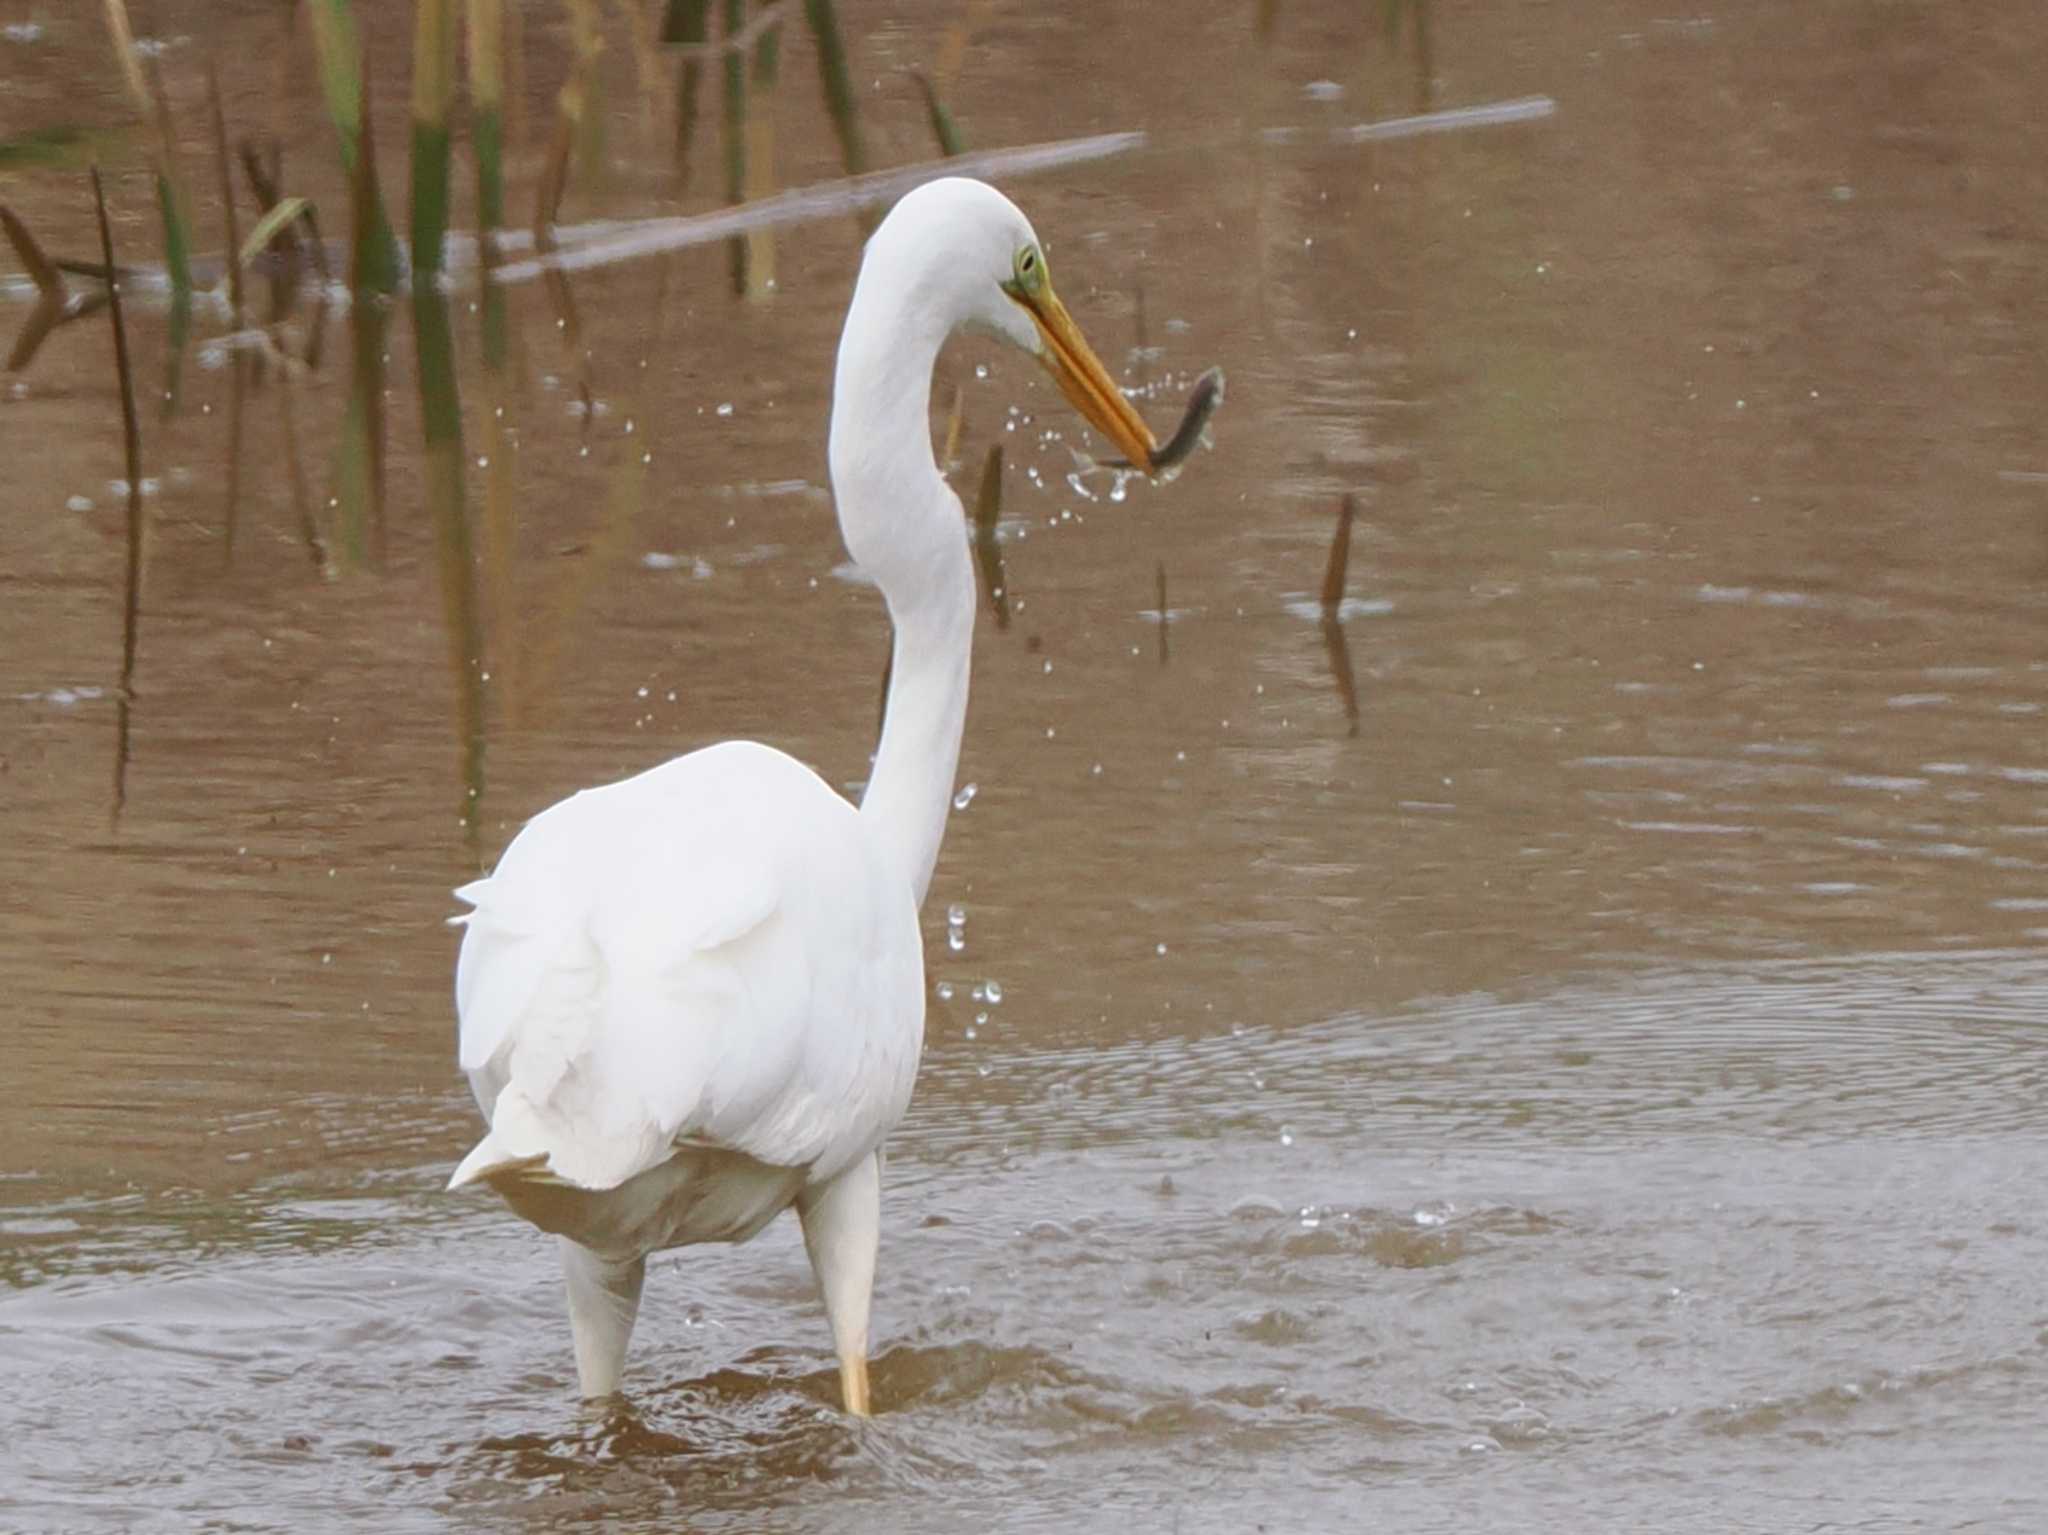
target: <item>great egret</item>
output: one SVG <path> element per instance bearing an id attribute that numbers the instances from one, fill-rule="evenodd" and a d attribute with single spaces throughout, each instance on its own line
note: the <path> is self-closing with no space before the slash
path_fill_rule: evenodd
<path id="1" fill-rule="evenodd" d="M 581 1392 L 591 1398 L 617 1391 L 650 1252 L 688 1243 L 746 1240 L 793 1203 L 831 1327 L 846 1410 L 868 1414 L 867 1333 L 878 1241 L 881 1143 L 907 1108 L 922 1046 L 925 986 L 918 918 L 950 806 L 967 697 L 976 590 L 960 504 L 934 464 L 928 416 L 932 368 L 943 342 L 961 326 L 984 329 L 1040 358 L 1069 400 L 1139 469 L 1160 468 L 1158 443 L 1056 298 L 1041 245 L 1021 211 L 990 186 L 959 178 L 933 181 L 904 196 L 868 241 L 838 351 L 828 461 L 845 547 L 882 590 L 894 629 L 892 669 L 880 746 L 858 811 L 804 764 L 761 743 L 723 742 L 553 805 L 516 835 L 492 875 L 456 892 L 470 906 L 456 973 L 460 1059 L 490 1129 L 452 1175 L 450 1188 L 483 1180 L 531 1223 L 559 1236 Z"/>

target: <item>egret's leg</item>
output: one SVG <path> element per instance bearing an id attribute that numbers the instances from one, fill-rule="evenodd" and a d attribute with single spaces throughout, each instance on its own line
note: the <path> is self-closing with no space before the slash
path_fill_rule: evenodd
<path id="1" fill-rule="evenodd" d="M 614 1264 L 565 1237 L 560 1242 L 581 1393 L 584 1398 L 606 1397 L 618 1391 L 626 1351 L 637 1315 L 645 1272 L 645 1257 Z"/>
<path id="2" fill-rule="evenodd" d="M 879 1237 L 879 1152 L 868 1155 L 829 1181 L 806 1189 L 798 1198 L 798 1208 L 807 1250 L 820 1287 L 839 1362 L 844 1406 L 849 1413 L 863 1417 L 870 1414 L 867 1357 L 870 1308 Z"/>

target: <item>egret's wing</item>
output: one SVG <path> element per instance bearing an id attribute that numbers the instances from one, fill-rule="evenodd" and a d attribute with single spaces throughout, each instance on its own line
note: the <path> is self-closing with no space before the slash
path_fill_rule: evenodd
<path id="1" fill-rule="evenodd" d="M 608 1188 L 665 1159 L 678 1140 L 702 1140 L 783 1165 L 807 1165 L 862 1151 L 903 1107 L 921 1039 L 922 966 L 908 891 L 894 890 L 868 850 L 855 811 L 799 763 L 764 748 L 737 743 L 693 754 L 637 778 L 572 797 L 539 816 L 515 839 L 494 875 L 459 892 L 472 903 L 457 976 L 461 1060 L 492 1123 L 492 1133 L 463 1166 L 470 1177 L 541 1156 L 550 1174 L 587 1187 Z"/>

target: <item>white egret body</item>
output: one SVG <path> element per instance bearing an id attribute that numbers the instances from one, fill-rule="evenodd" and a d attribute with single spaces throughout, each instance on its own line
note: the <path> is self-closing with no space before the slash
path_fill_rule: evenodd
<path id="1" fill-rule="evenodd" d="M 960 326 L 985 328 L 1040 357 L 1070 398 L 1137 466 L 1151 468 L 1157 445 L 1055 298 L 1032 228 L 1010 201 L 980 182 L 949 178 L 912 191 L 869 240 L 839 349 L 830 435 L 830 471 L 845 546 L 883 592 L 895 633 L 885 724 L 867 790 L 857 810 L 806 766 L 764 744 L 724 742 L 553 805 L 515 836 L 492 875 L 457 892 L 470 906 L 456 976 L 461 1061 L 490 1130 L 454 1172 L 450 1186 L 487 1181 L 526 1219 L 560 1237 L 580 1384 L 585 1397 L 617 1391 L 649 1252 L 687 1243 L 745 1240 L 794 1204 L 830 1322 L 848 1411 L 868 1412 L 868 1319 L 878 1240 L 880 1145 L 908 1106 L 921 1048 L 925 997 L 918 916 L 943 834 L 965 714 L 976 592 L 959 502 L 933 462 L 928 421 L 931 372 L 941 344 Z"/>

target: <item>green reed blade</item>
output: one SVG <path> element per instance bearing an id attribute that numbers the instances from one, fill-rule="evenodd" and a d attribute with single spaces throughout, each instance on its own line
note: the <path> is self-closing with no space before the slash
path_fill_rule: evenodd
<path id="1" fill-rule="evenodd" d="M 429 515 L 435 530 L 437 560 L 454 683 L 463 793 L 461 819 L 468 840 L 474 845 L 479 833 L 485 770 L 484 657 L 472 538 L 465 499 L 463 449 L 452 328 L 447 297 L 423 283 L 414 287 L 412 301 Z"/>
<path id="2" fill-rule="evenodd" d="M 755 49 L 747 104 L 744 180 L 746 202 L 759 202 L 773 195 L 776 189 L 775 95 L 779 76 L 780 22 L 771 22 L 762 28 Z M 746 233 L 746 291 L 750 297 L 766 297 L 775 287 L 775 234 L 771 228 L 755 228 Z M 767 9 L 779 0 L 766 0 L 757 14 L 756 26 Z"/>
<path id="3" fill-rule="evenodd" d="M 283 229 L 303 217 L 311 207 L 308 199 L 296 195 L 280 201 L 265 213 L 239 248 L 238 254 L 231 270 L 237 274 L 251 265 Z"/>
<path id="4" fill-rule="evenodd" d="M 338 136 L 342 161 L 354 192 L 368 194 L 355 206 L 357 257 L 352 261 L 351 282 L 358 291 L 395 292 L 401 266 L 396 239 L 385 213 L 375 174 L 374 139 L 370 132 L 369 78 L 362 66 L 362 50 L 348 0 L 308 0 L 323 95 Z"/>
<path id="5" fill-rule="evenodd" d="M 366 133 L 360 138 L 351 169 L 351 244 L 349 287 L 357 296 L 365 293 L 392 294 L 398 289 L 401 263 L 396 241 L 385 215 L 377 171 L 374 137 Z M 370 122 L 368 75 L 359 77 L 359 121 Z"/>
<path id="6" fill-rule="evenodd" d="M 351 381 L 341 434 L 336 484 L 337 539 L 342 559 L 351 566 L 381 568 L 384 556 L 387 431 L 384 403 L 390 310 L 385 302 L 367 298 L 350 306 Z"/>
<path id="7" fill-rule="evenodd" d="M 242 270 L 247 258 L 236 254 L 241 248 L 231 160 L 228 147 L 217 68 L 210 64 L 208 71 L 208 96 L 210 124 L 214 143 L 218 186 L 225 229 L 225 249 L 228 254 L 225 277 L 233 326 L 238 331 L 242 328 L 244 311 L 244 290 Z"/>
<path id="8" fill-rule="evenodd" d="M 747 60 L 739 48 L 727 47 L 722 58 L 723 98 L 723 141 L 726 202 L 732 206 L 744 201 L 746 169 Z M 734 293 L 744 295 L 747 290 L 747 248 L 745 238 L 736 236 L 727 242 Z M 729 44 L 744 26 L 744 0 L 724 0 L 723 14 L 724 35 Z"/>
<path id="9" fill-rule="evenodd" d="M 504 221 L 504 121 L 503 106 L 506 38 L 504 0 L 467 0 L 468 49 L 467 56 L 471 121 L 470 132 L 476 163 L 476 198 L 481 286 L 483 357 L 486 368 L 496 373 L 505 366 L 510 349 L 506 291 L 490 277 L 499 255 L 495 238 Z"/>
<path id="10" fill-rule="evenodd" d="M 920 73 L 914 76 L 925 98 L 929 123 L 943 155 L 953 157 L 965 153 L 966 145 L 953 118 L 940 99 L 935 86 L 928 77 Z"/>
<path id="11" fill-rule="evenodd" d="M 451 152 L 449 118 L 455 85 L 455 9 L 452 0 L 417 0 L 413 67 L 412 118 L 411 253 L 415 282 L 430 281 L 442 268 L 449 217 Z"/>
<path id="12" fill-rule="evenodd" d="M 504 220 L 503 163 L 504 135 L 505 24 L 503 0 L 467 0 L 468 53 L 467 58 L 472 140 L 477 163 L 477 217 L 481 231 L 499 230 Z"/>
<path id="13" fill-rule="evenodd" d="M 174 286 L 166 319 L 166 333 L 165 380 L 159 417 L 167 420 L 175 414 L 181 402 L 182 380 L 182 365 L 191 339 L 193 303 L 190 288 L 180 290 Z"/>
<path id="14" fill-rule="evenodd" d="M 668 0 L 660 36 L 664 43 L 689 45 L 690 50 L 679 64 L 674 149 L 675 174 L 678 188 L 688 186 L 690 149 L 693 136 L 702 76 L 702 62 L 695 49 L 708 40 L 710 0 Z"/>
<path id="15" fill-rule="evenodd" d="M 118 149 L 128 136 L 128 130 L 111 128 L 87 128 L 73 124 L 59 124 L 0 138 L 0 171 L 37 168 L 66 168 L 83 163 L 96 155 Z"/>
<path id="16" fill-rule="evenodd" d="M 838 27 L 833 0 L 805 0 L 805 14 L 817 47 L 822 89 L 840 146 L 843 165 L 847 175 L 860 174 L 866 167 L 867 159 L 857 114 L 856 99 L 850 82 L 848 56 Z"/>

